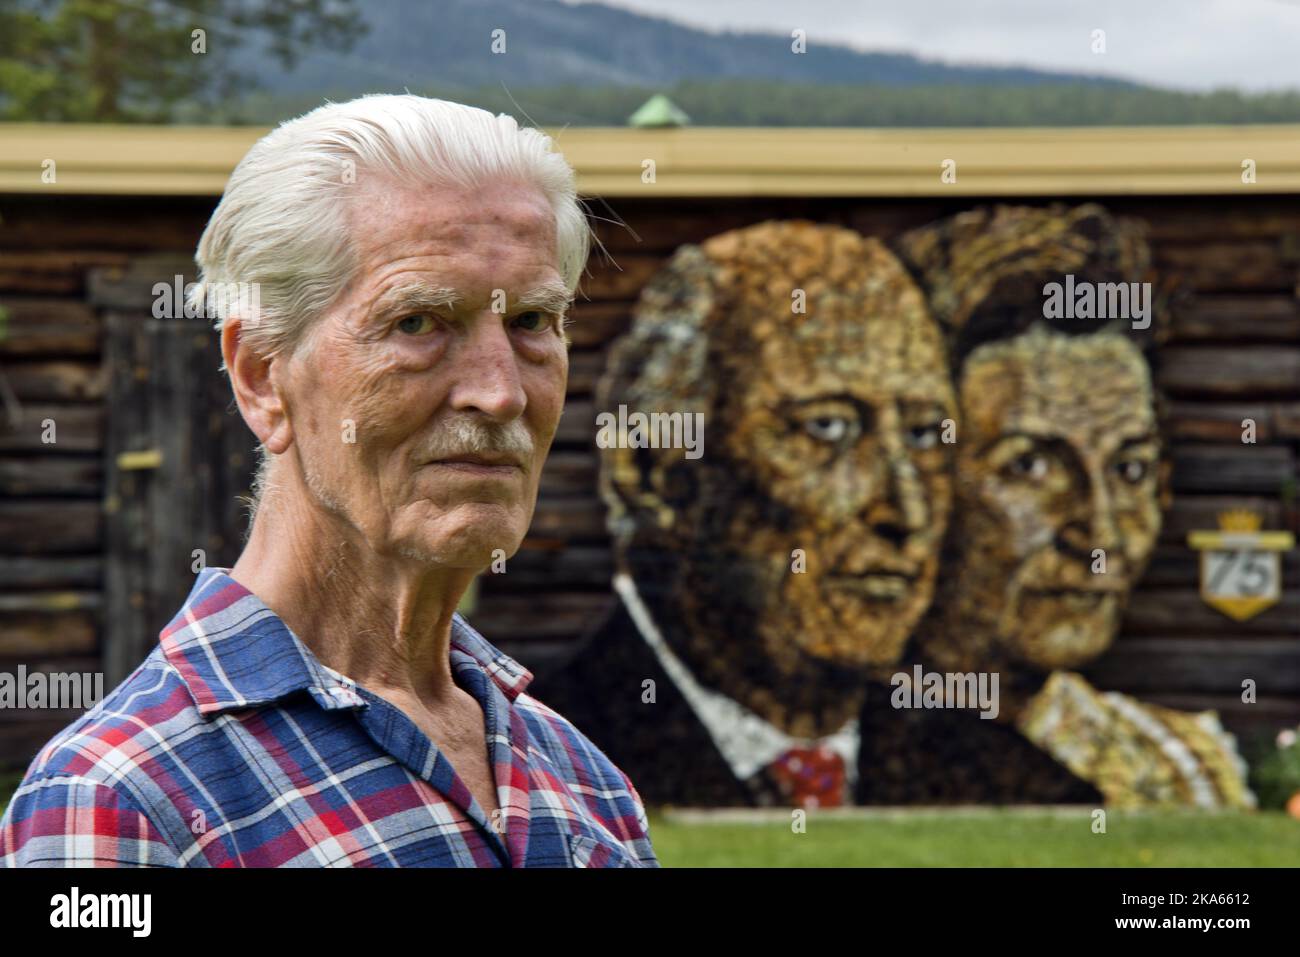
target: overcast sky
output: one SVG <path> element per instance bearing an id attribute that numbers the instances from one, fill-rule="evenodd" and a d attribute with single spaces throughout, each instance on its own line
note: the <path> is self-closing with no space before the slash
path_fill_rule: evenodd
<path id="1" fill-rule="evenodd" d="M 709 29 L 757 30 L 786 33 L 799 26 L 807 31 L 810 50 L 819 40 L 867 49 L 906 52 L 951 62 L 1024 65 L 1057 70 L 1115 75 L 1169 88 L 1196 90 L 1230 87 L 1246 90 L 1300 89 L 1300 0 L 797 0 L 602 0 L 608 4 Z M 1107 53 L 1099 56 L 1090 50 L 1092 30 L 1105 29 Z"/>

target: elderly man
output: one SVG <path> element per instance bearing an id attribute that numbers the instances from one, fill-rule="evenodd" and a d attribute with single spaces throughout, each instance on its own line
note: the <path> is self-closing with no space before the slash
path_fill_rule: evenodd
<path id="1" fill-rule="evenodd" d="M 256 283 L 260 310 L 223 307 L 219 329 L 235 400 L 263 451 L 251 537 L 233 569 L 206 569 L 154 652 L 114 693 L 48 744 L 33 762 L 2 824 L 0 860 L 9 865 L 320 866 L 654 866 L 644 809 L 632 782 L 572 724 L 525 692 L 532 675 L 477 634 L 454 610 L 475 574 L 519 546 L 532 517 L 542 468 L 562 411 L 568 368 L 564 313 L 586 259 L 589 237 L 570 168 L 545 135 L 479 109 L 412 96 L 376 96 L 323 107 L 278 128 L 255 145 L 235 171 L 197 250 L 206 295 L 222 283 Z"/>

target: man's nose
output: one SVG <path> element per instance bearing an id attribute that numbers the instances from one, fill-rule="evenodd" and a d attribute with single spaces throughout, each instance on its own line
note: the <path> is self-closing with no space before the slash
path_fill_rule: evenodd
<path id="1" fill-rule="evenodd" d="M 867 510 L 867 521 L 874 535 L 900 548 L 910 537 L 925 528 L 928 520 L 924 486 L 902 440 L 901 433 L 890 428 L 891 435 L 882 444 L 883 455 L 877 483 L 878 491 Z"/>
<path id="2" fill-rule="evenodd" d="M 1086 472 L 1086 487 L 1079 490 L 1071 505 L 1067 520 L 1063 525 L 1058 536 L 1058 547 L 1064 552 L 1083 561 L 1091 561 L 1093 550 L 1100 548 L 1109 553 L 1118 549 L 1121 543 L 1112 494 L 1101 467 L 1091 467 Z"/>
<path id="3" fill-rule="evenodd" d="M 450 392 L 450 405 L 458 411 L 478 410 L 498 421 L 511 421 L 523 413 L 527 401 L 521 378 L 516 351 L 500 314 L 487 314 L 476 319 L 470 327 L 454 360 L 454 384 Z"/>

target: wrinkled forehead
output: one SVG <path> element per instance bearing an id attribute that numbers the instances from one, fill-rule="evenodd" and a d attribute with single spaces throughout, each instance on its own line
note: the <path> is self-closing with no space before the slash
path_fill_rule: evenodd
<path id="1" fill-rule="evenodd" d="M 382 256 L 411 243 L 428 242 L 451 245 L 472 240 L 485 230 L 498 237 L 509 237 L 512 242 L 526 243 L 553 254 L 556 230 L 555 215 L 544 194 L 531 184 L 502 179 L 471 187 L 399 181 L 381 173 L 364 178 L 347 209 L 347 219 L 355 246 L 363 255 Z"/>
<path id="2" fill-rule="evenodd" d="M 979 347 L 968 358 L 962 370 L 960 394 L 965 427 L 973 435 L 989 438 L 1002 434 L 1023 433 L 1060 437 L 1082 446 L 1099 447 L 1155 432 L 1154 398 L 1148 367 L 1138 348 L 1120 334 L 1106 333 L 1072 336 L 1032 333 Z"/>

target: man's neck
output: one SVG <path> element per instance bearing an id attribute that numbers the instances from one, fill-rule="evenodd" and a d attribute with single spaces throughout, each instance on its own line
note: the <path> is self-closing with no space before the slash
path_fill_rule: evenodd
<path id="1" fill-rule="evenodd" d="M 290 496 L 282 492 L 260 506 L 247 545 L 229 574 L 274 611 L 323 663 L 377 693 L 388 691 L 411 696 L 433 709 L 457 692 L 449 662 L 451 623 L 455 609 L 474 576 L 469 569 L 439 567 L 405 557 L 376 554 L 346 520 L 314 503 L 288 504 Z"/>

